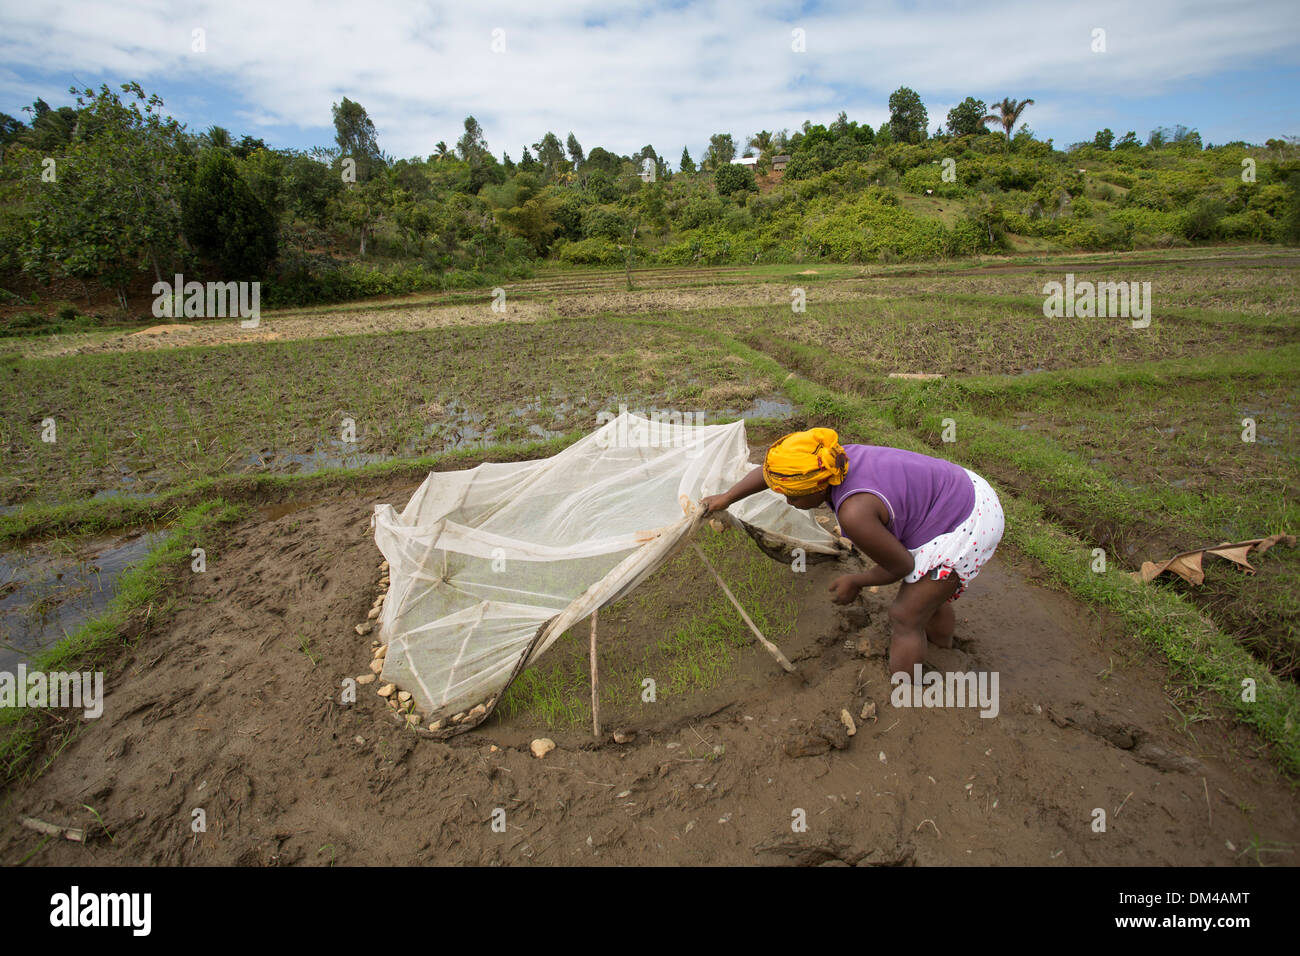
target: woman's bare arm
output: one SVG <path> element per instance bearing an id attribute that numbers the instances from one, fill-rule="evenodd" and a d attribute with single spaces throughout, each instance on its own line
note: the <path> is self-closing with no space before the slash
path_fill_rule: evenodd
<path id="1" fill-rule="evenodd" d="M 702 501 L 706 508 L 706 514 L 723 510 L 740 500 L 766 489 L 767 486 L 763 476 L 763 468 L 758 466 L 724 493 L 705 497 Z"/>
<path id="2" fill-rule="evenodd" d="M 893 583 L 909 575 L 914 570 L 914 558 L 887 527 L 890 512 L 875 494 L 861 493 L 850 497 L 841 504 L 838 514 L 841 530 L 861 551 L 875 562 L 875 566 L 860 574 L 849 576 L 857 586 L 876 586 Z"/>

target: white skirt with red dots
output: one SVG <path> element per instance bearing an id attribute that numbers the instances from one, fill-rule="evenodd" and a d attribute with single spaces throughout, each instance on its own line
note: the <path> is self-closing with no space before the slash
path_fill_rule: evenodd
<path id="1" fill-rule="evenodd" d="M 958 588 L 949 600 L 956 600 L 992 556 L 1004 532 L 1004 514 L 996 493 L 981 476 L 966 468 L 974 487 L 975 503 L 970 516 L 955 530 L 939 536 L 910 552 L 914 558 L 914 571 L 903 580 L 912 584 L 928 575 L 941 580 L 955 574 L 959 580 Z"/>

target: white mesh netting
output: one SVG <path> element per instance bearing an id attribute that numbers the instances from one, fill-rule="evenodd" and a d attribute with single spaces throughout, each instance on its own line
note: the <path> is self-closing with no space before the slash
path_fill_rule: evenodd
<path id="1" fill-rule="evenodd" d="M 399 514 L 390 504 L 375 506 L 375 541 L 390 566 L 390 588 L 381 615 L 381 639 L 389 644 L 381 678 L 411 693 L 417 710 L 433 721 L 448 719 L 480 704 L 487 705 L 472 723 L 482 722 L 515 674 L 542 654 L 568 628 L 635 587 L 674 553 L 699 526 L 699 498 L 724 491 L 751 470 L 743 421 L 724 425 L 680 425 L 624 413 L 552 458 L 516 463 L 486 463 L 462 472 L 431 473 Z M 754 528 L 778 549 L 800 547 L 810 554 L 841 554 L 838 538 L 772 491 L 764 491 L 732 506 L 729 513 Z"/>

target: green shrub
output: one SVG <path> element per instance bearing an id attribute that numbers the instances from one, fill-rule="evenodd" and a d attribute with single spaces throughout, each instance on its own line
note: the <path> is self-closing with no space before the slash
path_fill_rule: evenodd
<path id="1" fill-rule="evenodd" d="M 904 188 L 910 192 L 921 195 L 930 190 L 934 195 L 951 199 L 960 198 L 967 191 L 957 182 L 944 182 L 942 176 L 943 168 L 941 164 L 925 164 L 907 171 L 902 177 L 901 181 Z"/>
<path id="2" fill-rule="evenodd" d="M 710 195 L 699 195 L 692 198 L 682 207 L 679 218 L 680 227 L 685 230 L 695 229 L 717 221 L 721 218 L 724 212 L 724 202 L 716 196 Z"/>
<path id="3" fill-rule="evenodd" d="M 96 327 L 99 323 L 97 317 L 80 314 L 74 306 L 65 303 L 54 317 L 37 312 L 22 312 L 11 317 L 6 321 L 0 321 L 0 337 L 42 336 L 80 331 Z"/>
<path id="4" fill-rule="evenodd" d="M 1105 219 L 1072 219 L 1066 223 L 1059 237 L 1062 244 L 1070 248 L 1093 250 L 1120 250 L 1132 248 L 1133 236 L 1132 228 L 1120 223 Z"/>
<path id="5" fill-rule="evenodd" d="M 1214 240 L 1221 236 L 1221 221 L 1224 216 L 1224 202 L 1216 198 L 1203 197 L 1196 200 L 1182 216 L 1183 234 L 1188 240 Z"/>
<path id="6" fill-rule="evenodd" d="M 1291 174 L 1287 182 L 1288 201 L 1285 211 L 1280 219 L 1278 233 L 1278 240 L 1288 244 L 1295 245 L 1300 244 L 1300 171 Z"/>
<path id="7" fill-rule="evenodd" d="M 1224 217 L 1218 224 L 1221 238 L 1230 240 L 1275 242 L 1279 232 L 1279 223 L 1259 209 L 1254 209 Z"/>
<path id="8" fill-rule="evenodd" d="M 715 174 L 714 179 L 715 188 L 720 196 L 728 196 L 740 192 L 758 192 L 753 170 L 746 166 L 734 163 L 720 167 Z"/>
<path id="9" fill-rule="evenodd" d="M 824 256 L 836 261 L 863 262 L 878 260 L 883 250 L 889 250 L 901 259 L 910 261 L 941 258 L 948 253 L 952 239 L 947 229 L 936 219 L 916 215 L 902 208 L 886 206 L 869 197 L 862 197 L 854 202 L 840 207 L 807 227 L 808 239 Z"/>
<path id="10" fill-rule="evenodd" d="M 422 264 L 409 264 L 388 270 L 370 268 L 350 263 L 342 264 L 330 259 L 299 260 L 286 266 L 262 284 L 262 303 L 269 307 L 303 306 L 347 301 L 371 297 L 401 295 L 422 291 L 488 287 L 510 279 L 526 278 L 532 274 L 531 262 L 522 258 L 502 259 L 493 264 L 489 271 L 477 269 L 435 269 Z"/>
<path id="11" fill-rule="evenodd" d="M 588 207 L 581 217 L 582 224 L 581 231 L 585 240 L 598 239 L 617 240 L 625 234 L 630 228 L 625 217 L 611 209 L 599 206 Z"/>
<path id="12" fill-rule="evenodd" d="M 1269 217 L 1280 219 L 1285 213 L 1288 201 L 1286 186 L 1280 183 L 1274 183 L 1261 186 L 1257 184 L 1242 184 L 1243 186 L 1252 185 L 1257 186 L 1247 202 L 1247 208 L 1251 210 L 1257 210 Z"/>
<path id="13" fill-rule="evenodd" d="M 597 265 L 613 265 L 622 263 L 623 259 L 622 254 L 615 243 L 604 237 L 598 236 L 565 244 L 559 254 L 561 261 L 572 264 Z"/>

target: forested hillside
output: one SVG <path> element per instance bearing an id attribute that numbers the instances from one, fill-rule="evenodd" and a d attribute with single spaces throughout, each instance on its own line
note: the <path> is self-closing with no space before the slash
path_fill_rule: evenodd
<path id="1" fill-rule="evenodd" d="M 1207 145 L 1186 126 L 1118 136 L 1105 128 L 1091 141 L 1060 148 L 1028 128 L 1034 100 L 964 101 L 940 125 L 929 117 L 917 93 L 903 87 L 890 97 L 891 120 L 874 130 L 841 114 L 833 123 L 743 136 L 717 133 L 699 158 L 683 149 L 675 161 L 651 144 L 628 156 L 548 131 L 516 155 L 494 153 L 473 116 L 453 145 L 439 141 L 425 157 L 397 159 L 385 154 L 363 106 L 346 98 L 334 107 L 335 143 L 308 151 L 285 149 L 214 126 L 196 134 L 166 116 L 160 99 L 129 83 L 118 90 L 73 90 L 68 105 L 53 107 L 39 100 L 17 118 L 0 113 L 0 305 L 77 320 L 78 298 L 110 292 L 119 315 L 147 315 L 152 282 L 183 273 L 188 280 L 260 280 L 264 306 L 307 304 L 421 290 L 481 286 L 527 276 L 539 262 L 615 266 L 932 260 L 992 253 L 1127 249 L 1221 242 L 1300 243 L 1300 150 L 1293 139 Z"/>

